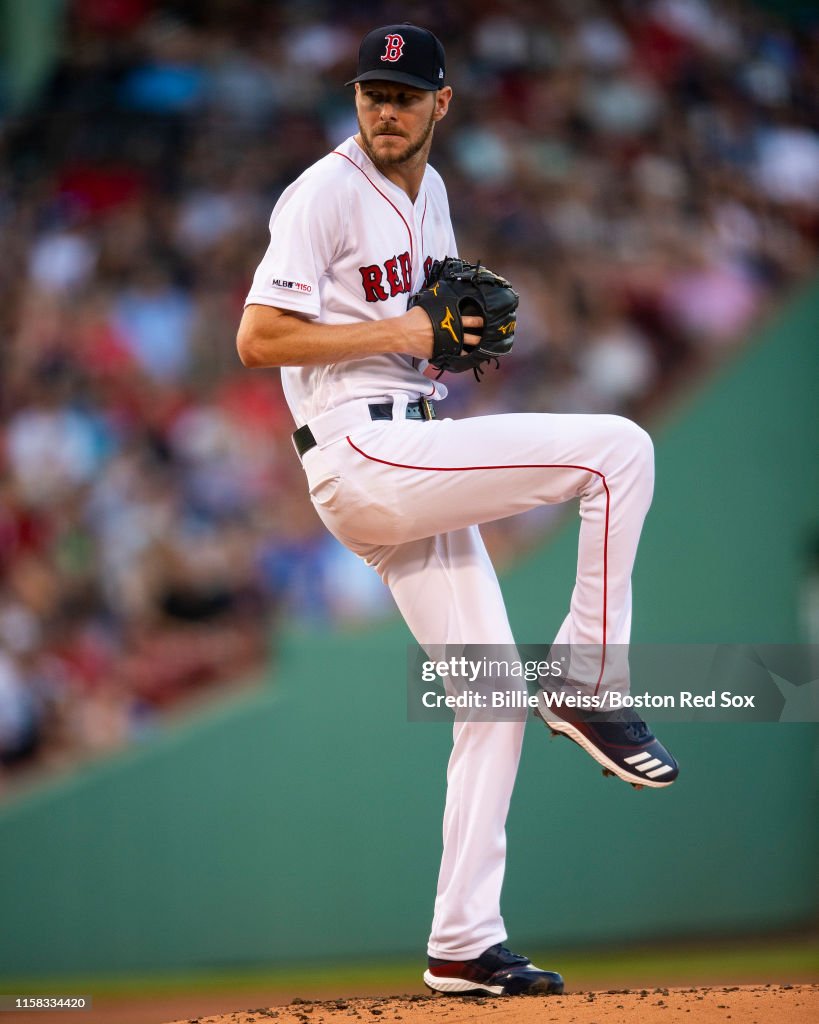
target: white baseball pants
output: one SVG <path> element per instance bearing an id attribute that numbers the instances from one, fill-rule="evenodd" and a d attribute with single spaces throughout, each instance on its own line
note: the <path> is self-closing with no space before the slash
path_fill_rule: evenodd
<path id="1" fill-rule="evenodd" d="M 555 642 L 562 644 L 623 645 L 629 642 L 631 615 L 631 575 L 641 530 L 653 494 L 653 447 L 648 434 L 629 420 L 609 415 L 508 414 L 458 420 L 415 421 L 403 418 L 405 398 L 398 397 L 393 421 L 371 421 L 366 403 L 352 402 L 309 423 L 319 445 L 303 457 L 314 508 L 330 531 L 377 570 L 392 593 L 411 632 L 421 646 L 514 643 L 498 581 L 476 526 L 539 506 L 579 498 L 581 519 L 576 580 L 569 609 Z M 479 722 L 455 721 L 448 771 L 442 859 L 428 953 L 442 959 L 469 960 L 507 937 L 499 906 L 506 847 L 505 824 L 523 739 L 524 721 Z M 623 688 L 627 680 L 611 679 L 606 684 Z"/>

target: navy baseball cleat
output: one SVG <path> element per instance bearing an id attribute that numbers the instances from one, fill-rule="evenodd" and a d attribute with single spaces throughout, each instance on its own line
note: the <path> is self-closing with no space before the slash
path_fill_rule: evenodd
<path id="1" fill-rule="evenodd" d="M 662 788 L 671 784 L 678 777 L 679 767 L 675 759 L 653 734 L 645 722 L 630 708 L 614 714 L 585 713 L 574 709 L 563 709 L 563 718 L 560 708 L 542 706 L 534 711 L 554 734 L 568 736 L 601 765 L 605 775 L 614 775 L 639 789 L 643 787 Z"/>
<path id="2" fill-rule="evenodd" d="M 536 968 L 527 957 L 514 953 L 499 943 L 487 949 L 479 958 L 467 961 L 449 961 L 428 957 L 428 968 L 424 974 L 424 983 L 434 992 L 458 995 L 559 995 L 563 993 L 564 983 L 560 974 Z"/>

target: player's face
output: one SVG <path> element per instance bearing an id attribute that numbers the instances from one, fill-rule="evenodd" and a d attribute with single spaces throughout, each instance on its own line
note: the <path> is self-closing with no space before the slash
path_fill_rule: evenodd
<path id="1" fill-rule="evenodd" d="M 409 162 L 420 153 L 428 152 L 434 125 L 446 112 L 451 92 L 448 88 L 436 91 L 421 90 L 396 83 L 374 81 L 356 84 L 356 107 L 362 146 L 377 167 L 391 167 Z"/>

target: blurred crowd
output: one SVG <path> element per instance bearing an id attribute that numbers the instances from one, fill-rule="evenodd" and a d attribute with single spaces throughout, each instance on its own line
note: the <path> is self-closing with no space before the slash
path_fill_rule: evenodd
<path id="1" fill-rule="evenodd" d="M 356 130 L 348 79 L 363 32 L 406 15 L 393 4 L 203 0 L 73 0 L 67 3 L 59 59 L 34 103 L 22 112 L 0 111 L 0 346 L 0 772 L 117 747 L 145 732 L 164 708 L 221 681 L 235 681 L 265 662 L 279 618 L 353 624 L 390 610 L 381 582 L 326 534 L 307 503 L 276 371 L 245 371 L 235 355 L 234 338 L 251 275 L 266 246 L 268 216 L 281 190 L 309 164 Z M 515 357 L 480 383 L 456 380 L 446 405 L 453 415 L 503 410 L 618 411 L 644 420 L 678 384 L 736 345 L 773 303 L 815 267 L 819 235 L 819 37 L 817 22 L 788 25 L 747 2 L 720 0 L 440 0 L 412 4 L 412 19 L 441 35 L 456 99 L 437 131 L 431 160 L 446 180 L 461 253 L 502 271 L 522 293 Z M 546 522 L 545 512 L 487 531 L 499 557 L 526 543 Z"/>

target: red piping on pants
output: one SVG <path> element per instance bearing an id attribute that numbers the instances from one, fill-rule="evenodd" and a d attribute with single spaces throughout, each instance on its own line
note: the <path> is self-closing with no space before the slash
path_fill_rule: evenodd
<path id="1" fill-rule="evenodd" d="M 595 475 L 602 481 L 606 496 L 606 503 L 603 558 L 604 566 L 602 624 L 602 651 L 600 671 L 594 692 L 597 694 L 602 680 L 605 665 L 607 626 L 607 579 L 608 541 L 610 514 L 610 493 L 605 475 L 599 471 L 588 467 L 569 464 L 522 464 L 445 467 L 424 467 L 398 463 L 378 458 L 368 454 L 354 444 L 348 435 L 346 439 L 353 450 L 370 461 L 395 468 L 435 472 L 455 472 L 502 469 L 530 469 L 534 468 L 549 469 L 575 469 Z"/>

